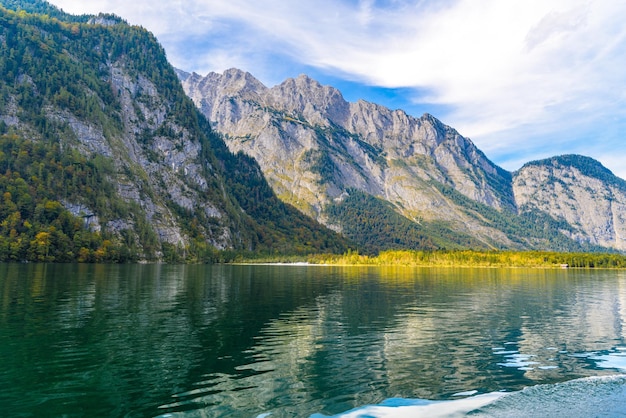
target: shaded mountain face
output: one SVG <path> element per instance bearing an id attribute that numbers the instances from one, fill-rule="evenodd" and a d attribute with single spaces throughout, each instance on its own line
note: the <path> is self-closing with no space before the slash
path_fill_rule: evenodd
<path id="1" fill-rule="evenodd" d="M 144 29 L 130 26 L 121 19 L 110 15 L 76 17 L 67 15 L 45 2 L 10 1 L 5 4 L 22 12 L 0 8 L 0 152 L 0 191 L 16 208 L 0 212 L 0 223 L 12 216 L 11 227 L 1 231 L 9 249 L 13 243 L 17 251 L 7 255 L 0 250 L 0 259 L 31 259 L 29 244 L 38 228 L 54 237 L 61 225 L 49 230 L 56 218 L 44 216 L 49 203 L 70 218 L 85 220 L 84 229 L 78 225 L 63 231 L 63 238 L 76 243 L 76 234 L 95 232 L 107 238 L 111 247 L 122 248 L 136 259 L 210 259 L 216 250 L 235 249 L 240 250 L 298 252 L 342 251 L 346 244 L 342 238 L 278 200 L 265 180 L 256 162 L 248 157 L 231 153 L 185 94 L 174 70 L 167 61 L 163 50 L 154 37 Z M 75 248 L 56 259 L 72 259 Z M 39 10 L 54 11 L 53 16 L 36 14 Z M 87 252 L 96 250 L 85 243 Z"/>
<path id="2" fill-rule="evenodd" d="M 278 196 L 327 225 L 349 236 L 353 229 L 362 229 L 346 221 L 353 215 L 343 203 L 351 195 L 350 204 L 371 206 L 370 200 L 353 196 L 371 196 L 389 204 L 384 206 L 421 227 L 421 232 L 433 238 L 435 247 L 476 246 L 486 248 L 531 248 L 569 250 L 586 250 L 601 247 L 622 248 L 613 220 L 624 208 L 614 203 L 614 213 L 603 209 L 607 204 L 587 194 L 581 201 L 572 201 L 572 213 L 565 213 L 562 208 L 542 202 L 552 188 L 558 197 L 552 201 L 562 200 L 557 175 L 550 184 L 532 180 L 540 172 L 526 167 L 513 175 L 494 164 L 470 141 L 429 114 L 414 118 L 404 112 L 363 101 L 352 103 L 345 101 L 339 91 L 302 75 L 271 88 L 265 86 L 250 74 L 236 69 L 230 69 L 221 74 L 211 73 L 204 77 L 194 73 L 178 72 L 186 92 L 216 130 L 223 134 L 226 143 L 233 152 L 243 152 L 255 158 Z M 588 226 L 578 218 L 592 212 L 611 228 Z M 588 189 L 598 192 L 608 187 L 615 197 L 617 191 L 606 184 L 606 178 L 589 185 Z M 359 208 L 359 217 L 366 223 L 381 223 L 380 210 L 368 218 Z"/>

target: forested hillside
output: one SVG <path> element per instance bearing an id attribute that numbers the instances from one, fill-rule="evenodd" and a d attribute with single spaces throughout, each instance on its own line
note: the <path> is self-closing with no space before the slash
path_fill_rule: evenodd
<path id="1" fill-rule="evenodd" d="M 396 212 L 390 203 L 355 189 L 351 189 L 348 196 L 340 202 L 336 202 L 325 208 L 325 215 L 337 223 L 346 236 L 356 243 L 358 251 L 365 254 L 376 254 L 381 251 L 404 248 L 427 250 L 465 248 L 486 249 L 491 248 L 483 242 L 479 241 L 472 237 L 453 230 L 449 224 L 440 221 L 410 220 Z"/>
<path id="2" fill-rule="evenodd" d="M 0 260 L 77 261 L 130 261 L 135 260 L 208 261 L 222 259 L 240 251 L 297 253 L 344 251 L 346 240 L 276 199 L 255 161 L 241 154 L 233 155 L 186 96 L 160 45 L 151 34 L 112 15 L 71 17 L 43 1 L 0 1 L 0 191 L 3 201 L 0 211 Z"/>

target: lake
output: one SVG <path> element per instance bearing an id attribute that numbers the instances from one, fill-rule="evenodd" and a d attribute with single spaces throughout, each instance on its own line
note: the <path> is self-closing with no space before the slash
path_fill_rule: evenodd
<path id="1" fill-rule="evenodd" d="M 224 266 L 0 264 L 0 416 L 192 417 L 457 416 L 473 411 L 471 416 L 618 416 L 626 407 L 626 275 L 625 271 L 372 267 L 342 267 L 287 265 Z"/>

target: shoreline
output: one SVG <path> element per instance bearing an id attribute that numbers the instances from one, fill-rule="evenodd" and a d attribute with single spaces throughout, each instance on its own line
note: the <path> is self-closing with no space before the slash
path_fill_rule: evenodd
<path id="1" fill-rule="evenodd" d="M 241 258 L 235 262 L 227 264 L 246 264 L 308 266 L 320 265 L 331 266 L 382 266 L 480 268 L 537 268 L 566 270 L 571 269 L 610 269 L 615 270 L 626 269 L 626 255 L 619 253 L 568 253 L 533 251 L 477 251 L 473 250 L 431 251 L 407 250 L 391 250 L 374 255 L 362 255 L 357 252 L 349 252 L 342 255 L 322 254 L 315 254 L 307 256 L 291 256 L 293 261 L 284 261 L 290 256 L 262 257 L 245 259 Z"/>

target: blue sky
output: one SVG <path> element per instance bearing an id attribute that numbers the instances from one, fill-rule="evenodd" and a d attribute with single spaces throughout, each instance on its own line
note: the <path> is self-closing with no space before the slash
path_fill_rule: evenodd
<path id="1" fill-rule="evenodd" d="M 494 162 L 511 171 L 528 161 L 563 154 L 576 153 L 595 157 L 620 177 L 626 178 L 626 51 L 626 2 L 607 0 L 315 0 L 175 0 L 164 2 L 149 0 L 51 0 L 69 13 L 114 13 L 153 32 L 165 48 L 171 63 L 180 69 L 205 75 L 210 71 L 220 72 L 232 67 L 248 71 L 269 87 L 302 73 L 338 88 L 349 102 L 362 99 L 401 109 L 414 116 L 430 113 L 472 140 Z"/>

